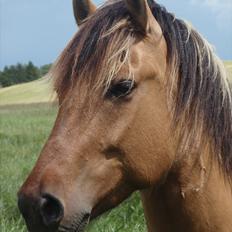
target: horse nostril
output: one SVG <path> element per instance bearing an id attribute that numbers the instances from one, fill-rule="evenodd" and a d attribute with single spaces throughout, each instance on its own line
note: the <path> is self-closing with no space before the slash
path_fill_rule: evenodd
<path id="1" fill-rule="evenodd" d="M 40 203 L 40 213 L 42 217 L 44 225 L 49 226 L 58 224 L 60 222 L 64 215 L 64 210 L 63 206 L 60 201 L 56 198 L 49 194 L 43 194 Z"/>
<path id="2" fill-rule="evenodd" d="M 34 205 L 34 202 L 35 200 L 22 194 L 19 194 L 18 197 L 18 207 L 21 213 L 25 219 L 25 220 L 28 219 L 28 218 L 30 214 L 30 206 L 31 204 Z"/>

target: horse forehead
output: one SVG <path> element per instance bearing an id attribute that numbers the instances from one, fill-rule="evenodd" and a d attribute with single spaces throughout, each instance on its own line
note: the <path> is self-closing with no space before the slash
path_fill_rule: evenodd
<path id="1" fill-rule="evenodd" d="M 166 42 L 164 38 L 160 38 L 162 39 L 157 43 L 155 43 L 146 39 L 140 41 L 132 46 L 130 50 L 130 65 L 133 71 L 134 72 L 140 74 L 138 75 L 147 76 L 154 75 L 158 73 L 161 74 L 165 73 L 166 69 L 167 46 Z"/>

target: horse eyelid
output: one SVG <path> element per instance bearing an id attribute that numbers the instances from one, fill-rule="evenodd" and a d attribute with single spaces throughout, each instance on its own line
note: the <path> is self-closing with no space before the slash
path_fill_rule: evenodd
<path id="1" fill-rule="evenodd" d="M 137 86 L 134 80 L 128 80 L 125 79 L 113 84 L 110 87 L 106 94 L 106 97 L 109 98 L 121 98 L 125 97 L 131 93 Z"/>

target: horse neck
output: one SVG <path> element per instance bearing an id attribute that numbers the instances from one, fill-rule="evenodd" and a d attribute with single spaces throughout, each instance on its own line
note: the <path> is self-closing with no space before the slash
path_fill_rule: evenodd
<path id="1" fill-rule="evenodd" d="M 201 159 L 197 160 L 187 157 L 180 162 L 168 175 L 166 181 L 158 186 L 154 186 L 147 190 L 141 191 L 141 195 L 149 232 L 159 232 L 163 231 L 170 232 L 184 231 L 195 232 L 212 231 L 229 232 L 232 228 L 232 188 L 228 180 L 225 179 L 218 166 L 218 163 L 211 160 L 209 161 L 210 154 L 205 152 L 206 153 L 201 155 Z"/>

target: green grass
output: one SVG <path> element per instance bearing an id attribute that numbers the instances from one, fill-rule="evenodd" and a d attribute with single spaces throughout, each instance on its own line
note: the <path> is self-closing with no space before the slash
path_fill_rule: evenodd
<path id="1" fill-rule="evenodd" d="M 51 130 L 56 114 L 56 107 L 48 104 L 37 104 L 33 105 L 27 105 L 5 106 L 0 106 L 0 232 L 26 232 L 26 229 L 17 208 L 17 201 L 16 196 L 18 189 L 23 182 L 33 166 L 43 145 L 45 142 Z M 146 230 L 144 220 L 142 208 L 137 194 L 134 194 L 128 201 L 124 202 L 121 206 L 100 218 L 91 224 L 87 231 L 90 232 L 114 232 L 118 231 L 127 232 L 141 232 Z"/>

